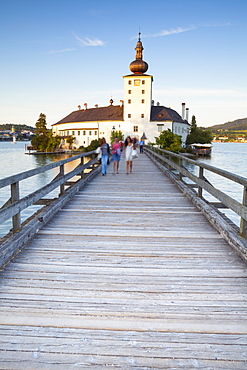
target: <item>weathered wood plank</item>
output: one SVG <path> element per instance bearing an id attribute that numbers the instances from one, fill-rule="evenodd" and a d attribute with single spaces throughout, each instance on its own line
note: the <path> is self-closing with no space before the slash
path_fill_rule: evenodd
<path id="1" fill-rule="evenodd" d="M 143 155 L 134 162 L 134 174 L 125 176 L 124 161 L 120 161 L 120 175 L 111 176 L 111 165 L 105 178 L 98 176 L 71 200 L 0 273 L 2 283 L 0 287 L 0 369 L 44 369 L 83 368 L 162 369 L 166 368 L 245 369 L 247 357 L 247 271 L 244 263 L 216 231 L 207 222 L 204 217 L 156 166 Z"/>

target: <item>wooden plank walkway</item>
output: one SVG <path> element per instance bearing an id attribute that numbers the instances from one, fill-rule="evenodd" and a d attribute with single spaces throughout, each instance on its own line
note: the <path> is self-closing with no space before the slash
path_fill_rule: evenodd
<path id="1" fill-rule="evenodd" d="M 134 173 L 126 176 L 124 158 L 120 164 L 120 174 L 112 176 L 112 164 L 106 177 L 98 176 L 70 201 L 1 272 L 0 303 L 0 369 L 102 369 L 247 369 L 247 323 L 246 318 L 247 296 L 247 272 L 245 264 L 208 223 L 203 216 L 172 183 L 144 154 L 134 161 Z"/>

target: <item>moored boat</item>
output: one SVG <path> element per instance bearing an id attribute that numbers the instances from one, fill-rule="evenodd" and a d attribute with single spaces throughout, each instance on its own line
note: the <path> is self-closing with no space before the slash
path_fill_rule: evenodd
<path id="1" fill-rule="evenodd" d="M 211 156 L 212 144 L 208 144 L 194 143 L 195 144 L 190 144 L 189 147 L 190 147 L 193 154 L 197 155 L 206 156 Z"/>

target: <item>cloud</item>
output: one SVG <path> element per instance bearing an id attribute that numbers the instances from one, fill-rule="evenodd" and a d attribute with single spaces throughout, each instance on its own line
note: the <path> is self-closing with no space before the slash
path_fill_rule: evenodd
<path id="1" fill-rule="evenodd" d="M 169 30 L 162 30 L 159 32 L 155 34 L 152 34 L 142 35 L 142 38 L 147 37 L 159 37 L 166 36 L 174 34 L 177 34 L 193 30 L 197 29 L 197 27 L 195 26 L 190 26 L 192 27 L 185 28 L 179 27 L 175 29 Z M 134 38 L 136 38 L 135 36 Z"/>
<path id="2" fill-rule="evenodd" d="M 75 50 L 77 49 L 71 48 L 66 48 L 68 49 L 56 50 L 52 50 L 47 53 L 50 54 L 55 54 L 59 53 L 70 52 Z"/>
<path id="3" fill-rule="evenodd" d="M 81 46 L 103 46 L 108 42 L 105 42 L 101 40 L 95 38 L 93 39 L 87 38 L 89 37 L 82 38 L 78 36 L 75 33 L 74 35 L 75 39 L 79 42 Z"/>
<path id="4" fill-rule="evenodd" d="M 227 23 L 211 23 L 205 24 L 198 26 L 193 25 L 186 28 L 180 27 L 175 28 L 177 29 L 165 30 L 161 30 L 160 32 L 153 34 L 142 35 L 142 38 L 147 37 L 160 37 L 172 35 L 190 31 L 195 30 L 202 27 L 226 27 L 231 26 L 231 23 L 229 22 Z M 136 36 L 132 38 L 136 38 Z"/>

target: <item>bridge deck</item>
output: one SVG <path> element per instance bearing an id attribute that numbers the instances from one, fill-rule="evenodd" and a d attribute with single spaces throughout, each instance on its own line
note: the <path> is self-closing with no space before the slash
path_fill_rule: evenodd
<path id="1" fill-rule="evenodd" d="M 72 369 L 76 368 L 147 369 L 183 368 L 224 369 L 246 369 L 247 323 L 246 319 L 247 293 L 247 271 L 244 263 L 208 223 L 202 215 L 177 189 L 173 184 L 144 154 L 134 161 L 134 174 L 125 175 L 124 158 L 120 163 L 120 174 L 113 176 L 111 164 L 107 176 L 98 176 L 63 209 L 37 235 L 1 272 L 0 303 L 0 369 Z"/>

